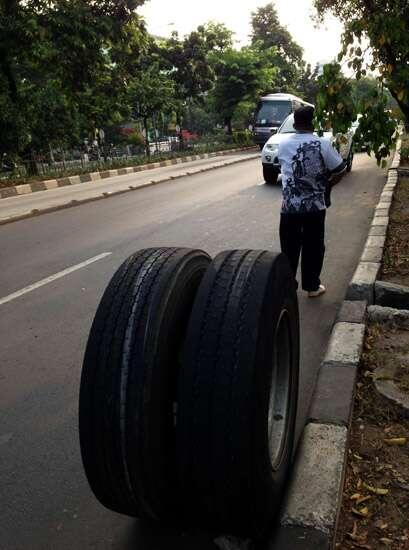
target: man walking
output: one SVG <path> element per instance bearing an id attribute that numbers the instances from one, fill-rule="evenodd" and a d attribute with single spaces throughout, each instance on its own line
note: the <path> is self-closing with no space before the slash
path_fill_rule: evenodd
<path id="1" fill-rule="evenodd" d="M 320 276 L 323 264 L 325 249 L 324 241 L 326 208 L 329 204 L 329 178 L 333 175 L 339 176 L 345 171 L 346 165 L 339 153 L 334 149 L 329 140 L 315 135 L 313 127 L 314 109 L 309 106 L 302 106 L 294 112 L 294 125 L 296 133 L 290 135 L 279 144 L 278 157 L 281 166 L 283 198 L 280 225 L 280 238 L 282 252 L 288 256 L 295 278 L 301 254 L 302 287 L 311 298 L 319 296 L 327 291 L 320 281 Z"/>

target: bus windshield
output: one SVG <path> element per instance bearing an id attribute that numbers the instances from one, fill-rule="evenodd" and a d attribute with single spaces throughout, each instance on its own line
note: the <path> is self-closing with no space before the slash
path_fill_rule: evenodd
<path id="1" fill-rule="evenodd" d="M 290 101 L 261 101 L 259 104 L 258 109 L 256 113 L 256 126 L 275 126 L 280 125 L 292 110 Z"/>

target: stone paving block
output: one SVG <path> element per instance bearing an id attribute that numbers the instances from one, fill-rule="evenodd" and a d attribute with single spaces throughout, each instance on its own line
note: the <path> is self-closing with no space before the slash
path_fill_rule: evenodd
<path id="1" fill-rule="evenodd" d="M 325 357 L 323 363 L 324 365 L 333 366 L 346 366 L 357 367 L 359 363 L 361 354 L 365 330 L 365 324 L 339 322 L 334 326 Z"/>
<path id="2" fill-rule="evenodd" d="M 22 195 L 27 194 L 32 192 L 31 185 L 29 184 L 24 184 L 16 186 L 16 190 L 18 195 Z"/>
<path id="3" fill-rule="evenodd" d="M 346 449 L 347 435 L 347 427 L 310 423 L 305 427 L 296 460 L 293 467 L 288 490 L 284 502 L 281 524 L 316 528 L 324 533 L 332 533 L 335 528 L 339 504 L 339 496 L 342 495 L 341 485 L 343 478 L 343 468 Z"/>
<path id="4" fill-rule="evenodd" d="M 361 259 L 362 262 L 370 262 L 379 263 L 382 261 L 383 255 L 383 247 L 378 247 L 366 246 L 362 254 Z M 373 237 L 376 238 L 378 237 Z"/>
<path id="5" fill-rule="evenodd" d="M 374 305 L 368 308 L 368 318 L 371 322 L 378 323 L 389 323 L 409 330 L 409 310 L 392 308 L 390 307 Z"/>
<path id="6" fill-rule="evenodd" d="M 47 190 L 52 189 L 58 188 L 59 186 L 58 181 L 55 179 L 50 180 L 44 181 L 44 184 Z"/>
<path id="7" fill-rule="evenodd" d="M 409 309 L 409 287 L 404 286 L 383 281 L 377 281 L 375 285 L 375 303 L 378 305 L 400 309 Z"/>
<path id="8" fill-rule="evenodd" d="M 377 206 L 375 211 L 381 209 L 390 209 L 391 205 L 391 201 L 389 201 L 384 202 L 379 202 Z"/>
<path id="9" fill-rule="evenodd" d="M 331 536 L 313 528 L 307 528 L 296 526 L 280 526 L 275 531 L 274 537 L 268 546 L 268 550 L 330 550 L 332 546 L 332 538 Z"/>
<path id="10" fill-rule="evenodd" d="M 71 184 L 73 185 L 81 183 L 80 176 L 78 175 L 76 176 L 70 176 L 69 179 Z"/>
<path id="11" fill-rule="evenodd" d="M 7 198 L 15 196 L 17 196 L 17 192 L 16 187 L 10 187 L 8 188 L 1 188 L 0 191 L 0 198 Z"/>
<path id="12" fill-rule="evenodd" d="M 386 227 L 388 226 L 371 226 L 370 230 L 369 231 L 369 236 L 386 236 L 388 228 Z"/>
<path id="13" fill-rule="evenodd" d="M 388 208 L 383 208 L 381 209 L 376 209 L 375 212 L 375 217 L 388 217 L 390 209 Z"/>
<path id="14" fill-rule="evenodd" d="M 388 226 L 389 222 L 389 217 L 385 216 L 386 217 L 374 217 L 374 218 L 371 225 L 374 226 L 379 225 L 383 226 L 382 225 Z"/>
<path id="15" fill-rule="evenodd" d="M 336 323 L 340 322 L 355 323 L 364 323 L 366 318 L 366 313 L 367 305 L 366 301 L 350 301 L 344 300 L 342 305 L 337 315 Z"/>
<path id="16" fill-rule="evenodd" d="M 369 236 L 366 242 L 366 247 L 383 247 L 385 243 L 386 237 L 384 236 Z"/>
<path id="17" fill-rule="evenodd" d="M 380 268 L 380 263 L 364 262 L 360 262 L 348 287 L 346 298 L 348 300 L 366 300 L 368 304 L 374 304 L 374 284 L 377 279 Z"/>
<path id="18" fill-rule="evenodd" d="M 357 368 L 350 366 L 334 366 L 322 365 L 320 369 L 314 394 L 309 414 L 309 420 L 313 422 L 318 422 L 324 424 L 334 424 L 348 426 L 350 420 L 353 403 Z"/>
<path id="19" fill-rule="evenodd" d="M 33 192 L 42 191 L 46 190 L 46 187 L 44 182 L 42 181 L 36 181 L 38 182 L 33 182 L 30 184 Z"/>
<path id="20" fill-rule="evenodd" d="M 94 172 L 89 174 L 91 178 L 91 182 L 92 181 L 100 180 L 101 179 L 101 175 L 100 172 Z"/>

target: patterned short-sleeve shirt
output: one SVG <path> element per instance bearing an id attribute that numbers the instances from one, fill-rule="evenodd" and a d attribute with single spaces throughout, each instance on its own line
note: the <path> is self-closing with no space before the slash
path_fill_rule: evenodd
<path id="1" fill-rule="evenodd" d="M 278 157 L 281 166 L 283 198 L 282 213 L 301 213 L 318 211 L 326 209 L 325 200 L 325 193 L 329 172 L 338 167 L 343 161 L 342 157 L 333 147 L 328 138 L 319 137 L 312 133 L 296 133 L 288 136 L 279 144 Z"/>

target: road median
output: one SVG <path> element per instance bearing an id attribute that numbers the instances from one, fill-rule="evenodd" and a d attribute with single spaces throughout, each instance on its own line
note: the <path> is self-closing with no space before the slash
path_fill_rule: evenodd
<path id="1" fill-rule="evenodd" d="M 27 207 L 25 199 L 31 193 L 27 190 L 11 197 L 2 197 L 16 199 L 11 214 L 4 210 L 0 217 L 0 225 L 52 212 L 69 208 L 90 202 L 109 198 L 114 196 L 164 183 L 171 183 L 185 177 L 190 176 L 259 158 L 259 153 L 252 153 L 253 148 L 242 148 L 229 151 L 224 151 L 219 154 L 213 153 L 181 158 L 172 160 L 177 161 L 168 164 L 160 163 L 148 165 L 144 170 L 139 166 L 125 174 L 125 169 L 110 171 L 110 175 L 101 176 L 101 173 L 94 173 L 80 176 L 83 184 L 94 184 L 95 195 L 78 198 L 74 196 L 61 196 L 61 200 L 53 200 L 53 204 L 48 204 L 35 208 Z M 158 175 L 155 179 L 135 183 L 116 189 L 114 183 L 112 190 L 105 191 L 98 189 L 97 184 L 110 177 L 128 175 L 146 170 L 158 169 L 186 162 L 186 171 L 178 174 L 168 174 Z M 36 191 L 56 190 L 62 187 L 72 186 L 72 190 L 84 189 L 83 185 L 77 185 L 73 182 L 67 182 L 73 177 L 60 180 L 50 180 L 46 182 L 36 182 L 35 186 Z M 248 154 L 204 167 L 189 166 L 187 163 L 199 160 L 232 154 L 248 152 Z M 0 200 L 3 207 L 11 203 Z M 85 182 L 84 176 L 90 176 Z"/>

